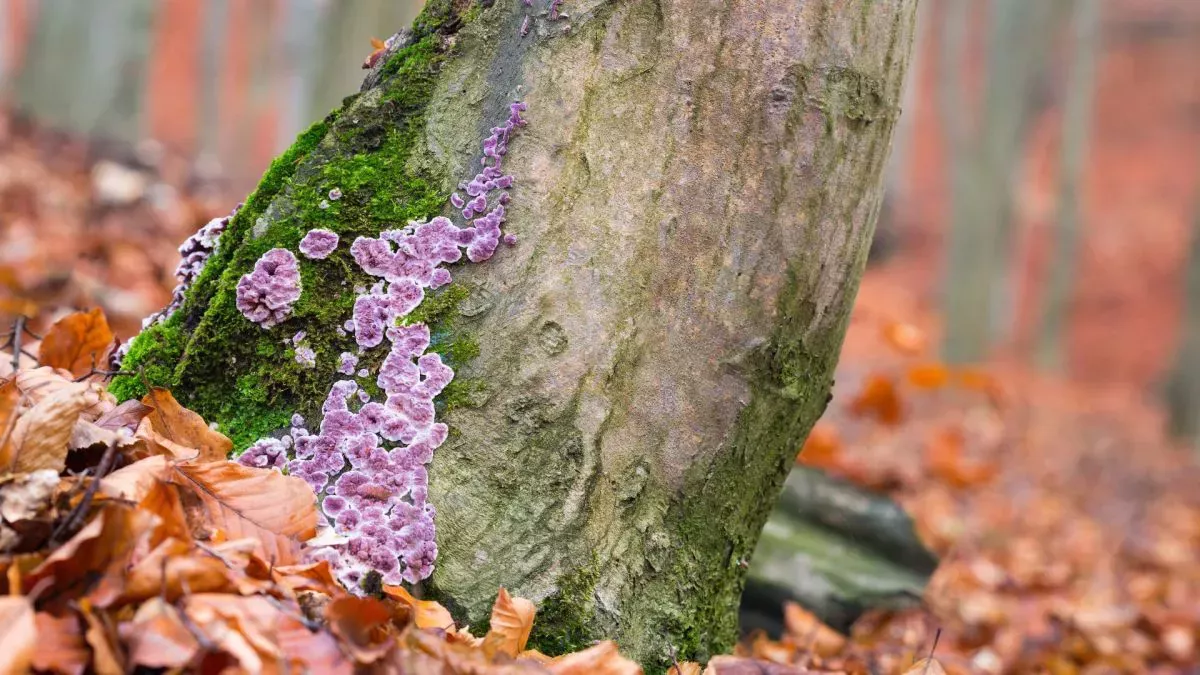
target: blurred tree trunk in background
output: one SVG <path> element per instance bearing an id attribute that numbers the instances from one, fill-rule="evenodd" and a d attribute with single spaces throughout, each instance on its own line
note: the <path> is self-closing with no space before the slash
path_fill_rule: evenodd
<path id="1" fill-rule="evenodd" d="M 426 588 L 472 626 L 486 621 L 499 585 L 542 606 L 530 645 L 558 653 L 613 636 L 630 656 L 662 671 L 673 658 L 701 658 L 730 649 L 736 635 L 738 602 L 755 544 L 806 435 L 823 411 L 879 209 L 882 178 L 911 47 L 917 0 L 571 0 L 569 23 L 534 11 L 527 36 L 520 29 L 529 11 L 520 0 L 497 0 L 487 7 L 437 1 L 371 73 L 363 90 L 309 130 L 274 165 L 222 236 L 221 245 L 177 312 L 136 339 L 125 362 L 230 433 L 240 448 L 287 425 L 294 412 L 315 423 L 337 374 L 338 353 L 355 344 L 341 329 L 359 291 L 373 283 L 348 252 L 354 238 L 444 213 L 453 187 L 479 170 L 480 144 L 517 96 L 527 101 L 529 126 L 515 138 L 503 167 L 517 179 L 505 226 L 520 239 L 483 265 L 454 265 L 454 282 L 426 299 L 435 346 L 458 372 L 437 409 L 453 431 L 430 464 L 429 500 L 437 509 L 438 564 Z M 270 247 L 294 248 L 310 227 L 333 228 L 344 242 L 327 260 L 301 262 L 304 290 L 289 320 L 268 331 L 246 320 L 234 305 L 238 281 Z M 325 27 L 364 57 L 370 49 L 335 11 Z M 285 342 L 300 330 L 318 356 L 312 370 L 298 364 Z M 135 396 L 144 378 L 115 379 L 114 392 Z M 387 349 L 365 350 L 361 363 L 377 369 Z M 337 90 L 328 74 L 317 89 Z"/>
<path id="2" fill-rule="evenodd" d="M 71 17 L 71 0 L 42 0 L 35 5 L 32 33 L 16 81 L 15 107 L 24 114 L 47 120 L 50 124 L 59 125 L 62 120 L 56 105 L 56 98 L 61 94 L 69 91 L 69 87 L 60 87 L 55 69 L 65 54 L 68 58 L 80 55 L 75 50 L 77 46 L 66 43 Z"/>
<path id="3" fill-rule="evenodd" d="M 1073 50 L 1066 85 L 1062 116 L 1059 188 L 1054 255 L 1049 273 L 1034 354 L 1036 364 L 1044 369 L 1062 370 L 1065 364 L 1064 347 L 1065 340 L 1064 327 L 1070 311 L 1070 303 L 1077 266 L 1081 224 L 1080 202 L 1089 144 L 1093 125 L 1097 62 L 1101 48 L 1101 0 L 1075 0 L 1073 23 Z"/>
<path id="4" fill-rule="evenodd" d="M 357 0 L 357 2 L 327 5 L 321 24 L 319 44 L 320 57 L 316 72 L 312 74 L 315 79 L 308 115 L 309 120 L 315 120 L 326 111 L 337 107 L 343 98 L 353 93 L 355 81 L 361 78 L 361 60 L 373 50 L 369 41 L 372 37 L 383 39 L 387 35 L 380 35 L 385 29 L 376 23 L 377 16 L 382 5 L 380 0 Z"/>
<path id="5" fill-rule="evenodd" d="M 229 17 L 229 0 L 206 0 L 203 6 L 199 86 L 200 110 L 199 120 L 197 165 L 203 178 L 209 180 L 215 178 L 223 168 L 221 160 L 221 124 L 228 116 L 222 114 L 221 95 L 223 89 L 221 81 L 225 63 L 225 42 Z"/>
<path id="6" fill-rule="evenodd" d="M 945 319 L 942 350 L 944 359 L 952 364 L 982 362 L 999 328 L 1011 320 L 1012 291 L 1007 282 L 1013 235 L 1012 211 L 1013 183 L 1023 155 L 1023 141 L 1033 99 L 1032 94 L 1037 75 L 1045 63 L 1064 3 L 1021 0 L 993 0 L 989 17 L 983 94 L 976 125 L 968 122 L 972 106 L 963 92 L 963 63 L 968 61 L 966 33 L 970 24 L 970 0 L 949 0 L 941 86 L 947 88 L 942 97 L 942 122 L 949 131 L 947 170 L 951 178 L 951 214 L 948 249 L 944 275 Z"/>
<path id="7" fill-rule="evenodd" d="M 1193 230 L 1185 281 L 1185 303 L 1174 364 L 1167 383 L 1166 400 L 1168 411 L 1168 430 L 1173 437 L 1195 443 L 1200 450 L 1200 204 L 1196 205 L 1193 220 Z"/>
<path id="8" fill-rule="evenodd" d="M 313 95 L 313 77 L 320 59 L 320 50 L 317 44 L 318 28 L 321 24 L 322 6 L 321 0 L 282 0 L 282 71 L 281 76 L 283 93 L 280 99 L 280 112 L 276 146 L 279 151 L 286 149 L 303 129 L 314 120 L 309 117 Z"/>
<path id="9" fill-rule="evenodd" d="M 239 123 L 234 126 L 231 153 L 230 171 L 238 181 L 252 181 L 256 178 L 253 149 L 255 145 L 255 137 L 261 130 L 258 125 L 271 103 L 273 75 L 275 71 L 274 62 L 279 56 L 278 44 L 273 26 L 278 22 L 273 2 L 267 0 L 253 0 L 249 5 L 249 35 L 263 37 L 249 42 L 249 72 L 248 91 L 244 99 L 245 109 L 238 115 Z"/>

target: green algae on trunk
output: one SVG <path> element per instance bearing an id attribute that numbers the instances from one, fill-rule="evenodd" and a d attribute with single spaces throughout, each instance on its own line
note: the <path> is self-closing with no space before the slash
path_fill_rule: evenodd
<path id="1" fill-rule="evenodd" d="M 673 657 L 703 659 L 733 646 L 738 600 L 759 534 L 802 440 L 822 411 L 877 213 L 881 179 L 908 57 L 916 0 L 815 0 L 798 7 L 773 0 L 570 0 L 557 21 L 517 0 L 498 0 L 487 7 L 435 1 L 418 20 L 411 41 L 368 78 L 365 88 L 279 160 L 235 220 L 180 312 L 136 341 L 127 362 L 227 431 L 240 448 L 281 426 L 293 411 L 312 419 L 332 381 L 356 285 L 369 284 L 342 248 L 326 260 L 301 262 L 305 291 L 287 323 L 266 333 L 239 315 L 232 288 L 265 250 L 291 248 L 314 226 L 336 231 L 344 241 L 441 212 L 455 182 L 475 172 L 476 148 L 508 100 L 527 101 L 531 125 L 504 162 L 520 183 L 508 217 L 521 242 L 482 265 L 453 269 L 456 284 L 425 300 L 437 347 L 457 371 L 455 389 L 442 392 L 439 413 L 452 429 L 430 466 L 430 500 L 437 508 L 439 559 L 426 590 L 473 627 L 485 622 L 498 586 L 539 602 L 544 613 L 532 641 L 547 650 L 571 649 L 608 637 L 655 673 Z M 314 370 L 296 368 L 285 339 L 304 329 L 318 359 Z M 113 385 L 124 397 L 138 394 L 141 378 L 124 378 Z M 321 208 L 335 186 L 344 196 Z"/>

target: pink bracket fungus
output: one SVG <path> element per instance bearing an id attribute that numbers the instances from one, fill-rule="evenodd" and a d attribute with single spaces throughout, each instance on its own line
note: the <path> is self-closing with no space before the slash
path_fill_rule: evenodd
<path id="1" fill-rule="evenodd" d="M 236 307 L 247 319 L 265 328 L 270 328 L 282 322 L 290 315 L 292 307 L 301 296 L 301 283 L 297 259 L 290 251 L 280 248 L 268 250 L 256 263 L 253 271 L 242 276 L 236 287 Z"/>

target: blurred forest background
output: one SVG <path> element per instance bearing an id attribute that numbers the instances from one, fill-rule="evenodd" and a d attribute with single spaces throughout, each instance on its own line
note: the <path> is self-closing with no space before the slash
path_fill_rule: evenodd
<path id="1" fill-rule="evenodd" d="M 1025 659 L 1031 642 L 1062 645 L 1062 624 L 1043 619 L 1071 612 L 1093 655 L 1192 662 L 1200 623 L 1200 528 L 1195 447 L 1200 436 L 1200 68 L 1200 2 L 1193 0 L 922 0 L 914 62 L 894 143 L 877 235 L 839 369 L 834 401 L 799 461 L 896 498 L 912 513 L 923 538 L 944 559 L 926 601 L 949 634 L 940 650 L 964 654 L 986 673 Z M 372 42 L 405 26 L 421 8 L 415 0 L 0 0 L 0 324 L 25 314 L 42 327 L 71 307 L 99 305 L 122 338 L 169 300 L 178 243 L 211 217 L 228 213 L 296 134 L 357 90 Z"/>

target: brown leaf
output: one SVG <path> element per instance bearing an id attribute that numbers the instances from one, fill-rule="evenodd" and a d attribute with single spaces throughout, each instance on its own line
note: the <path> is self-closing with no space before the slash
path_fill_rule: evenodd
<path id="1" fill-rule="evenodd" d="M 108 353 L 114 343 L 114 336 L 101 309 L 96 308 L 88 312 L 76 312 L 61 319 L 53 325 L 42 341 L 39 353 L 39 360 L 42 365 L 64 369 L 76 376 L 82 376 L 93 371 L 94 367 L 103 369 L 107 363 Z"/>
<path id="2" fill-rule="evenodd" d="M 147 416 L 155 432 L 170 441 L 186 448 L 195 449 L 198 453 L 191 457 L 200 462 L 213 462 L 226 459 L 233 446 L 228 438 L 209 427 L 199 415 L 181 406 L 168 390 L 154 387 L 142 400 L 143 404 L 154 409 L 153 413 Z"/>
<path id="3" fill-rule="evenodd" d="M 80 602 L 80 609 L 86 624 L 85 638 L 93 653 L 93 668 L 97 675 L 124 675 L 126 671 L 123 663 L 124 659 L 116 629 L 105 613 L 94 611 L 89 602 L 85 600 Z"/>
<path id="4" fill-rule="evenodd" d="M 341 638 L 343 643 L 359 663 L 372 663 L 385 656 L 392 646 L 388 630 L 391 621 L 392 613 L 388 606 L 376 599 L 348 596 L 336 599 L 329 603 L 326 609 L 326 619 L 332 633 Z"/>
<path id="5" fill-rule="evenodd" d="M 234 657 L 246 672 L 262 672 L 266 663 L 278 662 L 283 656 L 280 646 L 273 637 L 278 622 L 283 616 L 280 610 L 261 596 L 244 597 L 225 594 L 197 593 L 186 597 L 183 601 L 183 610 L 201 632 L 214 642 L 218 648 Z"/>
<path id="6" fill-rule="evenodd" d="M 52 509 L 52 499 L 60 483 L 59 473 L 51 470 L 44 470 L 18 476 L 0 486 L 0 552 L 7 554 L 17 552 L 27 552 L 39 549 L 51 535 L 54 516 Z"/>
<path id="7" fill-rule="evenodd" d="M 17 412 L 22 394 L 18 388 L 15 379 L 9 378 L 0 383 L 0 467 L 11 465 L 12 457 L 11 442 L 16 422 L 18 418 Z"/>
<path id="8" fill-rule="evenodd" d="M 497 651 L 515 658 L 517 654 L 524 650 L 530 634 L 537 609 L 532 602 L 524 598 L 512 598 L 504 587 L 500 589 L 491 614 L 490 628 L 484 642 L 485 650 L 490 646 Z"/>
<path id="9" fill-rule="evenodd" d="M 33 606 L 27 598 L 14 596 L 0 597 L 0 673 L 22 673 L 28 669 L 32 661 L 37 641 L 37 628 Z"/>
<path id="10" fill-rule="evenodd" d="M 859 416 L 873 416 L 880 422 L 890 426 L 898 424 L 902 418 L 902 404 L 893 379 L 887 375 L 877 374 L 868 377 L 861 391 L 850 403 L 850 411 Z"/>
<path id="11" fill-rule="evenodd" d="M 137 429 L 141 420 L 155 410 L 133 399 L 121 403 L 95 420 L 95 424 L 101 428 L 115 431 L 122 428 L 132 432 Z"/>
<path id="12" fill-rule="evenodd" d="M 42 399 L 18 419 L 12 434 L 10 459 L 8 466 L 15 472 L 29 472 L 41 469 L 64 470 L 70 440 L 76 423 L 84 410 L 99 403 L 101 398 L 97 384 L 73 383 L 60 389 Z"/>
<path id="13" fill-rule="evenodd" d="M 560 657 L 545 666 L 554 675 L 639 675 L 643 672 L 641 666 L 633 661 L 621 656 L 615 643 L 611 641 L 603 641 L 585 650 Z"/>
<path id="14" fill-rule="evenodd" d="M 167 478 L 170 472 L 169 461 L 162 454 L 142 459 L 119 469 L 102 478 L 100 484 L 100 491 L 110 497 L 135 501 L 140 501 L 156 483 Z"/>
<path id="15" fill-rule="evenodd" d="M 904 671 L 902 675 L 946 675 L 946 670 L 935 658 L 923 658 L 917 661 L 910 667 Z"/>
<path id="16" fill-rule="evenodd" d="M 285 476 L 274 470 L 250 468 L 228 461 L 205 463 L 181 463 L 172 465 L 171 480 L 195 493 L 206 510 L 210 526 L 221 529 L 228 539 L 251 538 L 259 542 L 261 557 L 273 564 L 286 565 L 298 563 L 300 543 L 315 535 L 317 521 L 316 498 L 310 486 L 299 477 Z"/>
<path id="17" fill-rule="evenodd" d="M 809 669 L 790 666 L 757 659 L 728 656 L 717 656 L 710 660 L 707 667 L 704 671 L 704 675 L 813 675 L 817 672 Z"/>
<path id="18" fill-rule="evenodd" d="M 906 355 L 916 355 L 922 352 L 927 346 L 927 340 L 923 331 L 912 324 L 901 322 L 889 322 L 883 329 L 883 334 L 886 340 L 893 348 Z"/>
<path id="19" fill-rule="evenodd" d="M 437 602 L 420 600 L 416 599 L 405 589 L 401 586 L 384 586 L 383 590 L 385 594 L 403 605 L 411 609 L 415 625 L 419 628 L 437 628 L 452 632 L 455 628 L 453 619 L 447 609 Z"/>
<path id="20" fill-rule="evenodd" d="M 290 617 L 282 616 L 277 624 L 276 639 L 281 650 L 293 667 L 287 670 L 295 672 L 304 672 L 325 675 L 351 675 L 354 671 L 354 663 L 345 655 L 332 635 L 325 631 L 313 631 L 299 621 Z"/>
<path id="21" fill-rule="evenodd" d="M 130 664 L 154 668 L 181 668 L 188 665 L 199 651 L 199 644 L 183 622 L 177 609 L 160 598 L 151 598 L 139 607 L 131 622 L 121 625 L 120 632 L 128 648 Z"/>
<path id="22" fill-rule="evenodd" d="M 38 612 L 36 616 L 38 648 L 33 657 L 33 667 L 40 671 L 77 675 L 86 669 L 91 660 L 91 655 L 82 635 L 79 617 L 73 613 L 65 614 L 61 618 L 45 612 Z"/>
<path id="23" fill-rule="evenodd" d="M 144 542 L 156 520 L 154 514 L 109 501 L 99 513 L 68 541 L 60 546 L 27 575 L 24 582 L 26 588 L 34 588 L 44 579 L 53 579 L 52 590 L 46 591 L 39 599 L 40 604 L 45 605 L 49 598 L 62 602 L 86 593 L 93 584 L 103 579 L 119 578 L 135 549 Z"/>
<path id="24" fill-rule="evenodd" d="M 329 595 L 342 592 L 342 587 L 334 578 L 330 565 L 328 561 L 320 561 L 313 563 L 296 565 L 276 566 L 270 568 L 271 575 L 274 582 L 290 590 L 294 593 L 302 591 L 316 591 Z"/>
<path id="25" fill-rule="evenodd" d="M 821 657 L 828 657 L 836 655 L 844 649 L 846 644 L 845 637 L 825 625 L 814 615 L 793 602 L 787 601 L 784 605 L 784 619 L 787 632 L 797 644 Z"/>
<path id="26" fill-rule="evenodd" d="M 685 661 L 673 665 L 667 670 L 667 675 L 701 675 L 702 669 L 700 663 L 689 661 Z"/>
<path id="27" fill-rule="evenodd" d="M 162 596 L 172 602 L 188 593 L 222 592 L 236 592 L 236 586 L 230 578 L 231 572 L 222 560 L 196 551 L 190 543 L 172 538 L 162 542 L 147 555 L 126 571 L 123 592 L 110 602 L 106 601 L 105 606 L 113 604 L 133 604 L 157 596 Z"/>

